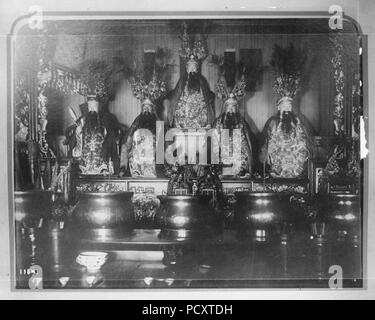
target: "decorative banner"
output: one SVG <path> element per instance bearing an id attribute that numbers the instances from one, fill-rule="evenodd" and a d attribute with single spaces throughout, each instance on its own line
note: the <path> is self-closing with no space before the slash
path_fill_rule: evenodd
<path id="1" fill-rule="evenodd" d="M 45 28 L 40 31 L 39 38 L 37 54 L 38 54 L 39 67 L 37 75 L 37 108 L 38 114 L 37 137 L 37 141 L 39 145 L 40 154 L 41 158 L 56 158 L 53 152 L 50 148 L 46 140 L 46 132 L 48 109 L 47 110 L 48 99 L 46 95 L 45 91 L 51 79 L 51 73 L 50 50 L 48 32 L 47 28 Z"/>
<path id="2" fill-rule="evenodd" d="M 334 72 L 335 89 L 336 93 L 334 100 L 334 110 L 333 114 L 335 130 L 335 136 L 341 136 L 344 132 L 344 75 L 343 46 L 343 37 L 342 33 L 337 33 L 331 34 L 330 40 L 333 46 L 333 57 L 331 58 L 331 62 L 333 66 Z"/>
<path id="3" fill-rule="evenodd" d="M 354 76 L 354 83 L 352 86 L 352 120 L 353 118 L 352 125 L 352 136 L 355 140 L 360 138 L 360 118 L 363 113 L 363 109 L 361 103 L 361 86 L 360 73 L 356 73 Z"/>
<path id="4" fill-rule="evenodd" d="M 334 144 L 330 153 L 327 164 L 323 172 L 325 177 L 327 177 L 332 187 L 331 193 L 336 189 L 342 192 L 342 187 L 346 186 L 357 185 L 361 175 L 361 171 L 359 159 L 359 149 L 358 120 L 361 112 L 359 102 L 360 89 L 359 76 L 355 74 L 354 79 L 355 83 L 352 87 L 352 120 L 351 137 L 345 137 L 345 123 L 344 104 L 345 84 L 344 63 L 350 69 L 351 59 L 357 62 L 348 52 L 344 52 L 344 36 L 342 32 L 335 32 L 330 35 L 330 39 L 332 46 L 332 54 L 331 61 L 333 68 L 333 75 L 335 83 L 335 93 L 333 119 L 335 132 L 334 135 L 342 138 Z M 351 192 L 354 190 L 347 189 Z"/>

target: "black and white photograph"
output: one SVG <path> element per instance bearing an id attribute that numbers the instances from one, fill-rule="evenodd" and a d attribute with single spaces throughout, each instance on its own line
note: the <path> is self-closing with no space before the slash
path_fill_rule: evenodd
<path id="1" fill-rule="evenodd" d="M 320 1 L 295 5 L 296 1 L 233 1 L 229 4 L 205 5 L 173 11 L 165 3 L 155 11 L 150 3 L 143 10 L 120 8 L 64 7 L 25 2 L 24 13 L 4 29 L 4 49 L 7 53 L 3 76 L 5 92 L 2 117 L 4 172 L 4 228 L 8 253 L 0 258 L 9 261 L 8 288 L 14 295 L 20 292 L 79 292 L 104 294 L 121 291 L 152 294 L 202 291 L 202 296 L 213 290 L 250 290 L 252 294 L 296 290 L 331 293 L 355 291 L 364 295 L 375 286 L 368 274 L 373 271 L 373 224 L 370 184 L 370 105 L 374 103 L 374 44 L 375 30 L 370 28 L 375 6 L 371 1 Z M 2 4 L 1 15 L 6 15 L 7 6 Z"/>

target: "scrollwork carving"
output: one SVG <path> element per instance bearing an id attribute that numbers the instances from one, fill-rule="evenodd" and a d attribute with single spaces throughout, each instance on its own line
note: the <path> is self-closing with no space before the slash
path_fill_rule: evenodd
<path id="1" fill-rule="evenodd" d="M 126 191 L 126 186 L 120 183 L 102 182 L 104 183 L 93 182 L 95 183 L 81 183 L 77 185 L 76 190 L 79 192 L 119 192 Z"/>

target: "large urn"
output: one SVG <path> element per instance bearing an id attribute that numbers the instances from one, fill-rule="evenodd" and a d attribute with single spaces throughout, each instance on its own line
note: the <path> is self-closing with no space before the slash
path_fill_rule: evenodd
<path id="1" fill-rule="evenodd" d="M 161 229 L 160 238 L 179 241 L 187 241 L 208 238 L 215 235 L 219 229 L 218 221 L 215 216 L 214 209 L 210 206 L 208 197 L 204 196 L 182 195 L 168 195 L 166 196 L 159 196 L 161 204 L 156 216 L 156 223 Z"/>
<path id="2" fill-rule="evenodd" d="M 236 192 L 235 217 L 235 221 L 238 226 L 239 234 L 240 238 L 247 240 L 248 239 L 258 242 L 265 242 L 280 238 L 280 236 L 286 237 L 288 234 L 292 225 L 300 221 L 297 210 L 290 204 L 290 195 L 281 193 L 266 193 Z"/>
<path id="3" fill-rule="evenodd" d="M 362 217 L 361 214 L 361 209 L 360 196 L 353 194 L 330 194 L 324 199 L 322 199 L 319 214 L 319 220 L 327 224 L 327 233 L 334 237 L 338 236 L 339 239 L 344 239 L 347 235 L 350 237 L 358 238 L 360 234 Z"/>
<path id="4" fill-rule="evenodd" d="M 73 209 L 72 214 L 75 236 L 80 238 L 92 240 L 107 240 L 122 237 L 131 234 L 134 227 L 134 214 L 132 200 L 133 192 L 110 192 L 106 193 L 86 192 L 78 193 L 78 202 Z"/>
<path id="5" fill-rule="evenodd" d="M 16 222 L 21 223 L 22 227 L 33 228 L 38 227 L 44 218 L 45 219 L 51 217 L 52 205 L 52 192 L 48 191 L 38 190 L 30 190 L 26 191 L 14 191 L 15 218 Z"/>

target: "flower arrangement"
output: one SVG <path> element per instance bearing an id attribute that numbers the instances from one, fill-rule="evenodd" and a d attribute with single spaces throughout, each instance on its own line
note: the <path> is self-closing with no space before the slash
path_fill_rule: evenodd
<path id="1" fill-rule="evenodd" d="M 160 205 L 160 201 L 155 194 L 151 193 L 135 193 L 132 200 L 134 207 L 135 217 L 136 221 L 145 221 L 152 222 L 155 216 L 156 212 Z"/>

